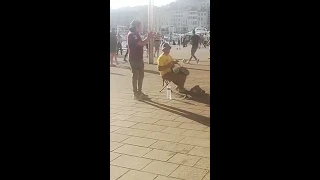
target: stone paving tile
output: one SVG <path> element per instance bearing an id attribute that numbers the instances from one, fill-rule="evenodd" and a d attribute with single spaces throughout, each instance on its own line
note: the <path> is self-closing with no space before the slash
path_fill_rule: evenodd
<path id="1" fill-rule="evenodd" d="M 135 112 L 141 112 L 150 113 L 154 111 L 156 111 L 156 109 L 149 108 L 145 108 L 137 107 L 135 110 Z"/>
<path id="2" fill-rule="evenodd" d="M 164 120 L 160 120 L 154 123 L 154 124 L 166 126 L 173 127 L 177 127 L 182 124 L 181 122 L 177 122 Z"/>
<path id="3" fill-rule="evenodd" d="M 134 101 L 130 101 L 126 100 L 121 102 L 115 101 L 110 102 L 110 106 L 114 105 L 125 106 L 130 106 L 136 104 Z"/>
<path id="4" fill-rule="evenodd" d="M 120 109 L 124 111 L 132 111 L 136 112 L 136 110 L 134 110 L 138 107 L 130 106 L 119 106 L 121 107 L 117 107 L 115 108 Z"/>
<path id="5" fill-rule="evenodd" d="M 125 154 L 129 155 L 138 156 L 142 157 L 143 156 L 152 150 L 153 149 L 138 146 L 128 145 L 126 144 L 114 150 L 114 152 L 121 153 L 121 154 Z"/>
<path id="6" fill-rule="evenodd" d="M 113 165 L 128 168 L 137 170 L 141 170 L 143 168 L 151 162 L 153 161 L 145 158 L 131 156 L 125 155 L 123 155 L 110 162 L 111 165 Z"/>
<path id="7" fill-rule="evenodd" d="M 192 148 L 193 150 L 194 146 L 182 144 L 172 142 L 162 141 L 157 141 L 157 142 L 151 145 L 150 148 L 153 148 L 163 150 L 175 152 L 180 153 L 188 153 Z M 197 152 L 196 150 L 195 153 Z"/>
<path id="8" fill-rule="evenodd" d="M 131 127 L 132 128 L 145 130 L 156 131 L 161 131 L 165 129 L 166 127 L 167 126 L 162 126 L 150 124 L 139 123 Z"/>
<path id="9" fill-rule="evenodd" d="M 160 175 L 154 180 L 181 180 L 179 179 L 169 177 L 161 176 Z"/>
<path id="10" fill-rule="evenodd" d="M 110 142 L 110 151 L 112 151 L 123 145 L 122 143 L 114 142 Z"/>
<path id="11" fill-rule="evenodd" d="M 152 131 L 141 130 L 137 129 L 127 128 L 122 128 L 113 132 L 116 133 L 128 135 L 133 136 L 143 137 L 146 136 L 146 135 L 151 133 Z"/>
<path id="12" fill-rule="evenodd" d="M 113 122 L 117 121 L 117 119 L 111 119 L 110 117 L 110 124 Z"/>
<path id="13" fill-rule="evenodd" d="M 114 126 L 110 126 L 110 132 L 112 132 L 122 128 L 123 127 Z"/>
<path id="14" fill-rule="evenodd" d="M 145 117 L 149 118 L 154 116 L 154 114 L 152 113 L 138 112 L 135 113 L 131 115 L 133 116 L 144 117 Z"/>
<path id="15" fill-rule="evenodd" d="M 205 169 L 210 170 L 210 159 L 208 158 L 201 158 L 200 161 L 197 162 L 194 167 L 201 168 Z"/>
<path id="16" fill-rule="evenodd" d="M 154 109 L 155 107 L 151 105 L 141 102 L 136 102 L 138 103 L 132 106 L 134 107 L 141 108 L 145 108 Z"/>
<path id="17" fill-rule="evenodd" d="M 113 122 L 112 121 L 111 125 L 122 127 L 130 127 L 138 123 L 134 122 L 128 121 L 118 120 Z"/>
<path id="18" fill-rule="evenodd" d="M 179 154 L 179 153 L 175 155 L 170 159 L 167 161 L 172 163 L 179 164 L 189 166 L 193 166 L 199 161 L 201 157 L 194 156 L 185 154 Z"/>
<path id="19" fill-rule="evenodd" d="M 167 128 L 161 131 L 161 132 L 171 134 L 179 135 L 186 131 L 185 129 L 176 128 L 172 127 L 167 127 Z"/>
<path id="20" fill-rule="evenodd" d="M 180 166 L 169 176 L 179 178 L 187 180 L 200 180 L 205 176 L 208 171 L 206 170 L 196 168 L 192 167 L 184 166 Z"/>
<path id="21" fill-rule="evenodd" d="M 109 109 L 120 109 L 122 107 L 118 105 L 113 105 L 109 107 L 111 108 Z M 117 98 L 110 98 L 110 102 L 112 100 L 117 100 Z"/>
<path id="22" fill-rule="evenodd" d="M 145 157 L 151 159 L 159 160 L 162 161 L 166 161 L 168 160 L 176 154 L 175 152 L 166 151 L 154 149 L 153 150 L 149 152 L 142 157 Z"/>
<path id="23" fill-rule="evenodd" d="M 180 125 L 179 128 L 181 128 L 193 130 L 203 130 L 207 128 L 208 127 L 204 125 L 200 125 L 189 123 L 184 123 Z"/>
<path id="24" fill-rule="evenodd" d="M 119 101 L 117 102 L 122 102 L 126 99 L 115 98 L 111 97 L 113 98 L 110 98 L 110 102 Z"/>
<path id="25" fill-rule="evenodd" d="M 200 147 L 194 147 L 188 154 L 197 156 L 206 157 L 210 158 L 210 148 Z"/>
<path id="26" fill-rule="evenodd" d="M 115 159 L 120 156 L 121 156 L 121 154 L 115 153 L 114 152 L 110 152 L 110 161 L 114 160 Z"/>
<path id="27" fill-rule="evenodd" d="M 210 155 L 210 148 L 200 147 L 201 143 L 197 142 L 192 142 L 192 144 L 196 144 L 197 146 L 186 144 L 178 143 L 176 138 L 171 136 L 195 138 L 210 139 L 210 127 L 205 126 L 194 120 L 187 117 L 181 117 L 181 113 L 187 115 L 183 110 L 210 118 L 210 107 L 204 104 L 190 100 L 183 100 L 175 96 L 173 100 L 166 99 L 166 92 L 160 93 L 158 91 L 161 87 L 161 79 L 158 74 L 146 73 L 144 91 L 152 98 L 150 102 L 144 102 L 134 101 L 131 88 L 131 71 L 127 69 L 115 68 L 110 68 L 110 71 L 122 74 L 125 76 L 117 76 L 110 74 L 111 77 L 110 82 L 113 88 L 110 94 L 111 99 L 110 106 L 110 124 L 115 123 L 121 123 L 118 120 L 136 123 L 129 128 L 116 126 L 110 126 L 111 135 L 110 139 L 114 142 L 120 142 L 124 145 L 130 145 L 140 147 L 151 148 L 153 150 L 144 155 L 159 159 L 160 153 L 154 153 L 158 150 L 168 151 L 179 154 L 170 158 L 167 162 L 176 160 L 178 164 L 172 163 L 179 166 L 190 166 L 194 164 L 193 168 L 207 171 L 202 180 L 208 180 L 210 176 L 210 172 L 206 169 Z M 110 164 L 117 163 L 117 166 L 125 167 L 131 169 L 116 180 L 123 180 L 135 178 L 135 173 L 130 176 L 129 172 L 134 173 L 132 169 L 143 170 L 136 173 L 137 178 L 143 180 L 145 173 L 152 173 L 151 180 L 183 180 L 182 178 L 174 177 L 169 177 L 163 173 L 155 173 L 157 169 L 152 172 L 144 172 L 143 168 L 153 161 L 157 162 L 159 160 L 152 160 L 146 157 L 138 157 L 115 153 L 121 146 L 110 153 L 111 160 Z M 198 83 L 207 93 L 210 89 L 209 85 L 210 80 L 209 75 L 209 71 L 196 70 L 190 69 L 190 73 L 194 75 L 188 78 L 185 88 L 191 88 Z M 194 61 L 184 66 L 200 69 L 209 70 L 209 63 L 207 59 L 203 63 L 200 59 L 200 67 Z M 199 160 L 195 164 L 186 157 L 193 157 L 198 155 Z M 156 71 L 157 66 L 146 64 L 146 69 L 150 68 Z M 157 127 L 154 125 L 165 126 L 165 129 L 160 130 L 152 127 Z M 147 128 L 139 129 L 140 123 L 147 124 Z M 169 124 L 160 124 L 166 121 L 174 122 Z M 149 133 L 152 136 L 158 135 L 160 137 L 148 137 Z M 177 111 L 169 108 L 174 107 L 178 108 Z M 132 136 L 124 139 L 120 136 Z M 177 123 L 183 123 L 178 126 L 172 125 Z M 188 176 L 191 180 L 198 180 L 195 178 L 193 179 Z M 186 158 L 189 162 L 183 162 Z M 180 140 L 185 143 L 186 139 Z M 148 161 L 146 162 L 143 167 L 143 161 Z M 163 165 L 159 167 L 167 167 Z M 111 134 L 118 134 L 119 136 Z M 167 139 L 162 137 L 168 137 Z M 146 177 L 146 180 L 150 178 Z"/>
<path id="28" fill-rule="evenodd" d="M 110 113 L 110 118 L 111 118 L 117 115 L 116 113 Z"/>
<path id="29" fill-rule="evenodd" d="M 192 145 L 204 147 L 210 147 L 210 139 L 197 138 L 191 137 L 187 137 L 185 138 L 179 142 L 179 143 Z"/>
<path id="30" fill-rule="evenodd" d="M 210 172 L 208 173 L 207 174 L 202 180 L 210 180 Z"/>
<path id="31" fill-rule="evenodd" d="M 144 168 L 141 170 L 144 171 L 156 174 L 167 176 L 173 172 L 179 165 L 165 162 L 157 161 L 153 161 Z"/>
<path id="32" fill-rule="evenodd" d="M 185 123 L 191 123 L 194 121 L 190 119 L 185 117 L 179 117 L 173 120 L 173 121 Z"/>
<path id="33" fill-rule="evenodd" d="M 110 133 L 110 140 L 116 142 L 121 142 L 126 139 L 130 137 L 130 136 L 118 134 L 112 133 Z"/>
<path id="34" fill-rule="evenodd" d="M 110 109 L 110 113 L 116 113 L 122 110 L 116 109 Z"/>
<path id="35" fill-rule="evenodd" d="M 169 116 L 173 116 L 180 117 L 178 115 L 172 112 L 165 110 L 161 109 L 157 109 L 157 111 L 154 111 L 153 114 L 159 116 L 164 115 Z M 165 120 L 170 120 L 173 118 L 168 117 L 170 118 Z"/>
<path id="36" fill-rule="evenodd" d="M 167 141 L 178 142 L 185 138 L 185 136 L 175 135 L 163 133 L 157 132 L 153 132 L 145 136 L 148 138 L 154 139 Z"/>
<path id="37" fill-rule="evenodd" d="M 181 134 L 181 135 L 194 137 L 201 138 L 210 138 L 210 132 L 206 131 L 207 132 L 203 131 L 187 130 L 186 131 Z"/>
<path id="38" fill-rule="evenodd" d="M 156 142 L 157 140 L 150 139 L 137 137 L 131 137 L 129 138 L 124 141 L 123 142 L 123 143 L 128 144 L 139 146 L 148 147 Z"/>
<path id="39" fill-rule="evenodd" d="M 139 122 L 144 123 L 148 123 L 152 124 L 158 121 L 159 121 L 159 119 L 151 117 L 139 117 L 133 116 L 128 119 L 126 120 L 128 121 Z"/>
<path id="40" fill-rule="evenodd" d="M 125 168 L 124 168 L 110 165 L 110 180 L 115 180 L 130 170 Z"/>
<path id="41" fill-rule="evenodd" d="M 116 116 L 112 117 L 112 119 L 119 120 L 126 120 L 130 118 L 132 116 L 128 115 L 122 115 L 124 114 L 121 115 L 117 114 Z"/>
<path id="42" fill-rule="evenodd" d="M 157 175 L 145 172 L 137 171 L 135 170 L 131 170 L 125 174 L 120 178 L 117 180 L 154 180 L 154 177 L 155 179 Z"/>
<path id="43" fill-rule="evenodd" d="M 157 114 L 153 117 L 156 118 L 163 120 L 167 120 L 167 121 L 171 120 L 171 121 L 179 117 L 176 115 L 171 115 L 161 114 Z"/>

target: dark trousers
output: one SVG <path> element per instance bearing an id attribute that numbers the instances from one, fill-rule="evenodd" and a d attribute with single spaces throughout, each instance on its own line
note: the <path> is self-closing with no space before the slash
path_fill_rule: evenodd
<path id="1" fill-rule="evenodd" d="M 124 59 L 125 61 L 128 55 L 129 49 L 127 48 L 126 54 L 125 54 Z"/>
<path id="2" fill-rule="evenodd" d="M 144 63 L 142 59 L 140 60 L 135 60 L 129 59 L 130 64 L 133 76 L 132 77 L 132 81 L 133 91 L 134 93 L 141 92 L 142 88 L 143 81 L 144 75 Z"/>
<path id="3" fill-rule="evenodd" d="M 121 55 L 122 55 L 123 50 L 122 49 L 122 45 L 119 41 L 117 44 L 117 56 L 120 49 Z"/>
<path id="4" fill-rule="evenodd" d="M 197 51 L 198 47 L 199 46 L 192 46 L 191 49 L 191 56 L 195 56 L 195 52 Z"/>
<path id="5" fill-rule="evenodd" d="M 206 48 L 208 41 L 204 41 L 203 46 L 204 44 L 205 49 Z"/>

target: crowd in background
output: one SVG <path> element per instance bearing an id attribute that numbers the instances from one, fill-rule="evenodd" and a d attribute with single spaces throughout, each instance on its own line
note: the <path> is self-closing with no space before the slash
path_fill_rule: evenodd
<path id="1" fill-rule="evenodd" d="M 161 34 L 158 31 L 153 39 L 154 49 L 154 57 L 158 57 L 160 53 L 159 50 L 161 46 L 165 43 L 167 43 L 170 45 L 178 45 L 179 50 L 181 46 L 183 49 L 189 45 L 187 44 L 191 44 L 191 35 L 183 34 L 185 35 L 179 35 L 178 38 L 173 39 L 172 33 L 166 36 Z M 128 50 L 127 41 L 126 36 L 121 35 L 116 33 L 113 29 L 110 33 L 110 66 L 114 66 L 118 64 L 119 64 L 117 60 L 117 55 L 121 54 L 122 55 L 123 54 L 124 46 L 123 42 L 126 42 L 125 46 L 126 52 L 124 56 L 124 61 L 127 62 Z M 199 49 L 203 47 L 205 48 L 210 45 L 210 34 L 208 33 L 204 33 L 199 35 L 200 38 L 198 47 Z M 142 32 L 141 34 L 140 32 L 141 37 L 146 37 L 147 33 L 146 32 Z M 148 44 L 146 44 L 147 56 L 148 58 Z"/>

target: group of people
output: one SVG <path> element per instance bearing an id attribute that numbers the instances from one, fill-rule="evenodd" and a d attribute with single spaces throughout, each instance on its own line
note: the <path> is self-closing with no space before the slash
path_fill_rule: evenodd
<path id="1" fill-rule="evenodd" d="M 172 70 L 175 65 L 179 61 L 174 61 L 170 55 L 170 51 L 171 47 L 168 43 L 161 43 L 160 34 L 147 33 L 144 39 L 141 38 L 140 34 L 142 30 L 141 22 L 138 20 L 133 20 L 130 24 L 129 32 L 127 36 L 128 51 L 129 57 L 129 61 L 132 73 L 132 79 L 133 95 L 134 99 L 138 100 L 142 100 L 149 97 L 142 92 L 142 88 L 144 76 L 143 48 L 147 45 L 150 40 L 154 40 L 155 44 L 155 52 L 159 53 L 160 48 L 163 53 L 159 55 L 157 60 L 158 64 L 158 69 L 162 78 L 170 81 L 177 85 L 176 90 L 183 94 L 186 91 L 184 87 L 187 75 L 182 72 L 175 72 Z M 112 39 L 110 38 L 112 46 L 110 46 L 110 63 L 112 63 L 111 57 L 116 56 L 117 46 L 114 45 L 118 43 L 115 37 L 114 39 L 114 34 L 112 34 Z M 116 64 L 117 61 L 115 57 Z"/>
<path id="2" fill-rule="evenodd" d="M 121 35 L 120 34 L 116 34 L 114 30 L 113 29 L 110 33 L 110 66 L 112 67 L 118 64 L 117 57 L 118 53 L 119 55 L 119 50 L 121 55 L 122 55 L 123 51 L 122 44 L 123 40 Z M 127 51 L 124 57 L 124 61 L 128 61 L 126 59 L 128 55 L 128 50 Z M 115 63 L 114 65 L 113 61 L 114 59 Z M 128 49 L 128 47 L 126 48 Z"/>
<path id="3" fill-rule="evenodd" d="M 121 55 L 123 54 L 123 50 L 122 46 L 123 38 L 119 33 L 118 36 L 114 30 L 113 29 L 110 33 L 110 66 L 113 67 L 119 64 L 117 60 L 117 55 L 119 55 L 119 51 Z M 158 34 L 154 35 L 153 41 L 154 39 L 154 57 L 158 57 L 159 55 L 160 46 L 163 41 L 159 32 Z M 124 61 L 127 62 L 128 62 L 127 60 L 129 49 L 127 44 L 126 46 L 127 50 L 124 56 Z M 148 52 L 148 42 L 145 46 Z M 149 34 L 143 33 L 143 34 L 146 38 L 148 35 Z M 147 56 L 148 58 L 148 54 L 147 52 Z M 139 35 L 141 34 L 140 32 Z"/>
<path id="4" fill-rule="evenodd" d="M 132 81 L 133 93 L 134 99 L 138 100 L 142 100 L 149 97 L 142 92 L 142 88 L 144 76 L 144 64 L 143 57 L 144 47 L 148 48 L 148 44 L 150 40 L 154 41 L 155 47 L 155 53 L 157 56 L 158 70 L 163 80 L 167 80 L 174 83 L 177 87 L 176 90 L 181 93 L 187 92 L 184 86 L 186 78 L 190 73 L 186 70 L 181 68 L 180 71 L 174 70 L 178 61 L 174 61 L 170 54 L 171 47 L 169 43 L 162 41 L 159 33 L 155 34 L 150 32 L 146 34 L 143 40 L 140 35 L 142 30 L 141 22 L 138 20 L 133 20 L 130 24 L 129 32 L 127 36 L 127 52 L 124 58 L 125 62 L 128 54 L 129 56 L 129 61 L 132 73 Z M 180 40 L 185 48 L 187 41 L 191 41 L 191 56 L 189 60 L 184 62 L 189 64 L 193 57 L 198 64 L 199 60 L 195 55 L 196 51 L 203 44 L 205 48 L 209 40 L 210 39 L 204 39 L 207 37 L 205 35 L 201 36 L 197 35 L 193 29 L 193 34 L 188 40 L 184 37 L 186 39 Z M 110 34 L 110 66 L 114 66 L 113 59 L 115 59 L 115 63 L 118 64 L 117 60 L 117 56 L 119 49 L 122 55 L 122 38 L 119 34 L 118 37 L 113 30 Z M 159 55 L 160 48 L 163 53 Z"/>

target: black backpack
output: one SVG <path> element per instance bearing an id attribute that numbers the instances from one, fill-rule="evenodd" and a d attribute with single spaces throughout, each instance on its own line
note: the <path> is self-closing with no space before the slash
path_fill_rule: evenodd
<path id="1" fill-rule="evenodd" d="M 201 89 L 199 85 L 198 85 L 194 86 L 194 87 L 190 89 L 190 93 L 194 94 L 195 95 L 204 95 L 205 93 L 205 91 Z"/>

